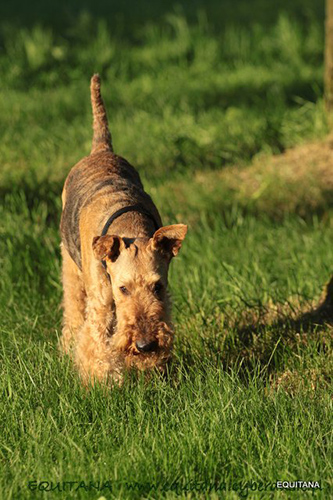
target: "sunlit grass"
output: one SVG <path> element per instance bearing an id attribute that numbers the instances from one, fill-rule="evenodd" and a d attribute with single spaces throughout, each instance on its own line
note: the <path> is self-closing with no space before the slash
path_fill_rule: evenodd
<path id="1" fill-rule="evenodd" d="M 246 497 L 253 482 L 265 484 L 267 499 L 277 480 L 320 480 L 322 491 L 316 491 L 316 498 L 330 498 L 332 485 L 332 316 L 313 313 L 332 274 L 332 186 L 330 141 L 318 142 L 273 159 L 270 154 L 326 136 L 327 128 L 322 97 L 323 28 L 311 15 L 304 24 L 283 13 L 275 18 L 261 8 L 257 15 L 271 19 L 266 28 L 254 22 L 226 23 L 219 30 L 203 11 L 190 20 L 184 12 L 172 10 L 156 22 L 148 21 L 125 37 L 113 32 L 106 21 L 83 13 L 63 35 L 42 23 L 16 30 L 10 25 L 2 25 L 3 50 L 0 54 L 1 81 L 0 262 L 1 401 L 0 498 L 17 500 L 41 497 L 40 482 L 78 482 L 69 490 L 43 493 L 51 498 L 190 498 Z M 170 272 L 176 338 L 173 363 L 166 380 L 154 375 L 149 381 L 130 375 L 121 388 L 84 390 L 69 360 L 60 358 L 57 348 L 61 327 L 61 302 L 59 230 L 61 184 L 70 168 L 91 149 L 90 75 L 99 70 L 116 151 L 137 167 L 166 224 L 185 221 L 189 226 L 188 237 Z M 80 481 L 112 485 L 104 490 L 77 488 Z M 251 14 L 245 2 L 238 13 L 240 21 Z M 225 12 L 234 13 L 234 6 L 225 1 Z M 283 493 L 275 492 L 273 498 L 285 498 Z"/>

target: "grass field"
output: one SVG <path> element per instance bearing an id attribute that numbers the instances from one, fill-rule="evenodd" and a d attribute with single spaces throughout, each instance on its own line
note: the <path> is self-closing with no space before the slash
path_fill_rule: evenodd
<path id="1" fill-rule="evenodd" d="M 333 150 L 323 106 L 323 1 L 277 1 L 270 7 L 262 0 L 230 2 L 185 2 L 173 7 L 166 1 L 116 4 L 87 2 L 85 10 L 73 0 L 56 4 L 34 2 L 17 10 L 7 2 L 0 7 L 1 136 L 0 199 L 0 274 L 1 379 L 0 499 L 61 498 L 97 499 L 182 498 L 299 498 L 313 493 L 275 491 L 275 481 L 320 481 L 321 487 L 313 496 L 325 499 L 332 497 L 332 434 L 333 326 L 332 297 L 325 311 L 315 311 L 333 271 Z M 61 186 L 70 168 L 91 148 L 89 78 L 96 71 L 100 72 L 116 152 L 136 166 L 166 223 L 188 222 L 190 232 L 179 257 L 173 263 L 170 278 L 177 335 L 173 363 L 166 381 L 155 376 L 148 382 L 131 375 L 122 387 L 107 391 L 98 386 L 86 393 L 67 359 L 58 357 L 57 342 L 61 327 L 61 301 L 59 235 Z"/>

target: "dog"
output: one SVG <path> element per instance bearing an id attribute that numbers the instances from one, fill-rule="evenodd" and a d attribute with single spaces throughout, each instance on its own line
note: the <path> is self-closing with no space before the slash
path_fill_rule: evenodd
<path id="1" fill-rule="evenodd" d="M 150 196 L 145 192 L 138 173 L 124 158 L 114 154 L 105 107 L 101 96 L 99 75 L 94 75 L 91 80 L 91 98 L 93 117 L 93 136 L 91 154 L 80 161 L 72 168 L 65 182 L 62 194 L 61 237 L 63 300 L 63 325 L 60 343 L 62 351 L 71 355 L 83 381 L 106 380 L 122 382 L 125 372 L 130 369 L 143 370 L 157 369 L 164 372 L 172 352 L 174 333 L 170 317 L 170 299 L 168 291 L 168 271 L 171 259 L 178 254 L 187 232 L 187 226 L 183 224 L 163 226 L 160 215 Z"/>

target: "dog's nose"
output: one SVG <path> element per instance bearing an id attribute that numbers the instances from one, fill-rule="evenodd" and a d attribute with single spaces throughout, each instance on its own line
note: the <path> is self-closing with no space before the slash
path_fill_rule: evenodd
<path id="1" fill-rule="evenodd" d="M 141 340 L 136 341 L 136 348 L 141 352 L 149 352 L 154 351 L 156 350 L 158 346 L 158 342 L 156 341 L 148 341 L 144 339 L 139 339 Z"/>

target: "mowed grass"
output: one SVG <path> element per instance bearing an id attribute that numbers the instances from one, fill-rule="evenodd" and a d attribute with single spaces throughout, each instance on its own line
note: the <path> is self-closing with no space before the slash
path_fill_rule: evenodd
<path id="1" fill-rule="evenodd" d="M 322 101 L 323 28 L 319 17 L 288 17 L 282 10 L 266 28 L 254 22 L 247 26 L 225 23 L 220 31 L 202 10 L 190 21 L 183 12 L 172 11 L 161 20 L 140 25 L 127 37 L 113 34 L 106 17 L 104 24 L 85 13 L 63 33 L 43 25 L 20 29 L 3 26 L 0 65 L 2 71 L 1 112 L 0 296 L 1 368 L 0 499 L 55 498 L 170 498 L 252 498 L 261 485 L 261 498 L 298 498 L 305 493 L 275 491 L 276 480 L 320 481 L 321 489 L 314 496 L 327 499 L 332 495 L 332 337 L 332 311 L 314 313 L 332 273 L 332 175 L 324 165 L 331 160 L 329 140 L 308 154 L 304 148 L 271 161 L 270 154 L 326 135 L 327 127 Z M 106 389 L 98 385 L 86 392 L 68 360 L 60 357 L 56 346 L 61 328 L 61 302 L 59 232 L 61 186 L 70 167 L 89 151 L 91 139 L 89 77 L 100 70 L 116 150 L 137 167 L 165 222 L 189 222 L 189 233 L 181 252 L 171 266 L 170 281 L 177 334 L 173 363 L 165 380 L 154 374 L 149 381 L 131 374 L 121 388 Z"/>

